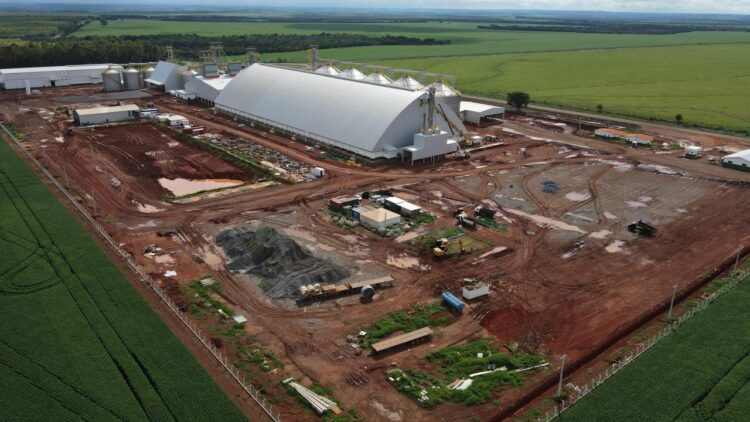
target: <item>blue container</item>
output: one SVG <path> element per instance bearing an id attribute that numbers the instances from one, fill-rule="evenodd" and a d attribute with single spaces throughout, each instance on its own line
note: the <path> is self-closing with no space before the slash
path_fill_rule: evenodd
<path id="1" fill-rule="evenodd" d="M 464 308 L 465 304 L 451 293 L 449 292 L 442 292 L 442 298 L 447 305 L 457 312 L 461 312 Z"/>

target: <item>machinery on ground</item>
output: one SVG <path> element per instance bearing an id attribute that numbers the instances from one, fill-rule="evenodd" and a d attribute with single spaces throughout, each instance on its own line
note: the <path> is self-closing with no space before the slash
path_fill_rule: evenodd
<path id="1" fill-rule="evenodd" d="M 657 231 L 655 227 L 651 225 L 646 223 L 639 219 L 637 222 L 630 223 L 627 228 L 629 232 L 639 235 L 647 237 L 654 237 Z"/>
<path id="2" fill-rule="evenodd" d="M 360 293 L 363 300 L 371 300 L 375 293 L 375 288 L 380 288 L 392 286 L 393 278 L 388 276 L 378 278 L 364 281 L 337 285 L 333 284 L 321 285 L 317 283 L 299 287 L 300 299 L 323 299 L 336 296 L 354 293 Z"/>
<path id="3" fill-rule="evenodd" d="M 463 234 L 459 234 L 448 238 L 443 238 L 436 240 L 433 249 L 433 255 L 436 257 L 444 257 L 452 255 L 462 255 L 468 252 L 464 247 Z"/>

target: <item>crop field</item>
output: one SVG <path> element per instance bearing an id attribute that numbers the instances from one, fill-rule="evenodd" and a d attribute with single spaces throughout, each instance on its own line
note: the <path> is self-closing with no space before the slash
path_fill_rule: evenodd
<path id="1" fill-rule="evenodd" d="M 0 307 L 3 311 L 3 322 L 0 326 L 0 382 L 4 387 L 0 400 L 4 420 L 219 420 L 244 420 L 243 416 L 104 254 L 73 217 L 53 196 L 7 144 L 0 142 L 0 246 L 3 256 L 0 262 Z"/>
<path id="2" fill-rule="evenodd" d="M 750 285 L 746 281 L 734 290 L 724 295 L 681 327 L 678 331 L 663 340 L 563 414 L 561 420 L 589 421 L 602 420 L 633 420 L 736 421 L 745 419 L 750 409 L 750 340 L 747 336 L 738 334 L 750 331 L 750 321 L 743 317 L 750 294 Z"/>
<path id="3" fill-rule="evenodd" d="M 491 97 L 504 98 L 506 91 L 519 90 L 529 92 L 534 102 L 594 111 L 600 103 L 608 113 L 647 119 L 654 118 L 671 121 L 677 113 L 684 115 L 686 123 L 740 130 L 750 130 L 750 72 L 750 44 L 731 44 L 725 45 L 618 49 L 468 57 L 460 59 L 439 58 L 390 61 L 384 63 L 399 68 L 414 69 L 456 75 L 457 85 L 464 93 Z"/>
<path id="4" fill-rule="evenodd" d="M 355 60 L 373 60 L 422 57 L 437 57 L 570 50 L 655 46 L 737 43 L 750 42 L 750 33 L 740 32 L 697 32 L 668 35 L 635 35 L 497 31 L 477 29 L 477 24 L 451 22 L 371 24 L 323 23 L 255 23 L 233 22 L 179 22 L 127 19 L 108 22 L 106 26 L 97 21 L 89 23 L 72 35 L 77 36 L 103 36 L 192 33 L 209 37 L 249 34 L 292 34 L 351 33 L 375 36 L 387 34 L 421 38 L 432 38 L 451 41 L 450 45 L 420 46 L 380 46 L 358 47 L 323 50 L 322 55 L 329 58 Z M 306 52 L 266 55 L 268 59 L 306 60 Z"/>

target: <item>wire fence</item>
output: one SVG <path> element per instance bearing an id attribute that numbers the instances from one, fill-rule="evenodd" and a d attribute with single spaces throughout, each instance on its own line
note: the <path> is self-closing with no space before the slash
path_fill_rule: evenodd
<path id="1" fill-rule="evenodd" d="M 28 158 L 74 206 L 83 216 L 87 222 L 119 255 L 147 286 L 151 288 L 167 306 L 237 382 L 253 399 L 263 410 L 269 418 L 275 422 L 281 422 L 280 413 L 269 403 L 259 390 L 249 383 L 227 356 L 211 343 L 210 338 L 206 336 L 194 322 L 190 320 L 158 285 L 153 278 L 142 269 L 133 259 L 130 253 L 122 248 L 95 219 L 84 206 L 77 202 L 65 186 L 59 183 L 57 179 L 49 172 L 47 168 L 32 155 L 6 126 L 0 123 L 2 129 Z"/>
<path id="2" fill-rule="evenodd" d="M 730 281 L 717 290 L 700 300 L 696 305 L 676 319 L 669 325 L 638 345 L 634 351 L 624 358 L 612 364 L 588 383 L 581 386 L 574 386 L 570 396 L 559 402 L 554 410 L 547 411 L 544 415 L 537 418 L 537 422 L 548 422 L 554 420 L 578 401 L 586 396 L 611 377 L 670 334 L 677 330 L 687 321 L 706 308 L 719 297 L 730 291 L 750 277 L 750 271 L 742 270 L 733 273 Z"/>

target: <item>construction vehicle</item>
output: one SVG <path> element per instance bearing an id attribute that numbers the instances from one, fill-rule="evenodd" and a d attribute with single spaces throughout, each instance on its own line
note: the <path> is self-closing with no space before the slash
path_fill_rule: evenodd
<path id="1" fill-rule="evenodd" d="M 436 257 L 443 257 L 456 254 L 462 255 L 467 252 L 464 246 L 464 242 L 462 238 L 462 234 L 448 238 L 443 238 L 436 240 L 433 249 L 433 255 Z M 457 244 L 458 246 L 457 252 L 451 252 L 451 248 L 455 247 Z"/>
<path id="2" fill-rule="evenodd" d="M 632 233 L 643 236 L 648 237 L 654 237 L 656 233 L 656 228 L 651 225 L 646 223 L 639 219 L 639 220 L 628 225 L 627 229 Z"/>
<path id="3" fill-rule="evenodd" d="M 335 284 L 320 285 L 319 283 L 299 287 L 300 299 L 321 299 L 354 293 L 360 293 L 363 299 L 370 300 L 374 296 L 375 288 L 380 288 L 392 286 L 393 278 L 388 276 L 378 278 L 364 281 L 337 285 Z"/>
<path id="4" fill-rule="evenodd" d="M 474 210 L 475 216 L 485 218 L 490 220 L 494 220 L 495 215 L 497 211 L 478 205 Z"/>
<path id="5" fill-rule="evenodd" d="M 465 212 L 463 207 L 458 207 L 454 213 L 454 217 L 457 221 L 462 227 L 467 228 L 471 230 L 476 230 L 476 221 L 468 216 Z"/>

